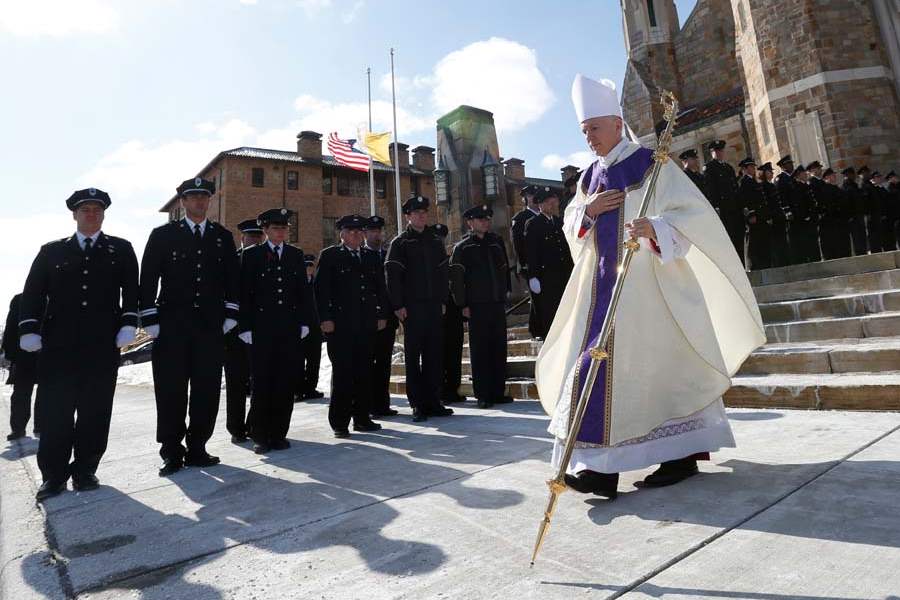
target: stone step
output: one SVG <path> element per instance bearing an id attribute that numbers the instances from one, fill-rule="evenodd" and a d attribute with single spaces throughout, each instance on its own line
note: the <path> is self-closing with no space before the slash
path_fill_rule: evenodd
<path id="1" fill-rule="evenodd" d="M 537 342 L 527 338 L 525 339 L 513 340 L 507 341 L 507 353 L 508 357 L 515 357 L 536 356 L 541 346 L 542 342 Z M 463 358 L 470 358 L 470 352 L 468 344 L 464 344 L 463 349 Z"/>
<path id="2" fill-rule="evenodd" d="M 514 340 L 526 340 L 530 339 L 530 335 L 526 326 L 507 327 L 507 340 L 511 341 Z M 464 344 L 468 344 L 469 336 L 467 328 L 464 332 Z"/>
<path id="3" fill-rule="evenodd" d="M 895 269 L 853 274 L 841 275 L 816 279 L 790 282 L 758 286 L 753 288 L 757 300 L 760 304 L 828 297 L 839 295 L 863 294 L 882 291 L 900 289 L 900 269 Z"/>
<path id="4" fill-rule="evenodd" d="M 776 324 L 818 318 L 834 318 L 860 316 L 888 311 L 900 311 L 900 289 L 893 289 L 863 294 L 839 295 L 823 298 L 787 301 L 763 304 L 759 306 L 763 320 L 766 324 Z"/>
<path id="5" fill-rule="evenodd" d="M 900 371 L 876 374 L 864 373 L 821 375 L 789 375 L 745 376 L 733 378 L 733 387 L 723 396 L 726 406 L 736 408 L 784 408 L 825 410 L 900 411 Z M 506 394 L 518 399 L 538 399 L 536 387 L 532 379 L 507 380 Z M 392 394 L 405 395 L 405 380 L 401 377 L 392 377 L 390 386 Z M 469 398 L 473 398 L 473 391 L 470 378 L 464 378 L 459 392 Z"/>
<path id="6" fill-rule="evenodd" d="M 817 341 L 900 336 L 900 311 L 892 311 L 855 317 L 814 319 L 767 325 L 765 326 L 768 343 Z"/>
<path id="7" fill-rule="evenodd" d="M 754 286 L 768 285 L 807 280 L 895 269 L 900 267 L 900 251 L 887 252 L 823 261 L 755 271 L 749 273 L 750 282 Z"/>

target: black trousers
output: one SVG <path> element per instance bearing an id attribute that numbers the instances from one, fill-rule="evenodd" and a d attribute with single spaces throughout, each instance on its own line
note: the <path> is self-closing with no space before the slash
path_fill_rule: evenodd
<path id="1" fill-rule="evenodd" d="M 70 476 L 94 474 L 107 446 L 109 430 L 119 362 L 119 351 L 111 343 L 109 347 L 82 347 L 44 348 L 40 353 L 38 365 L 38 384 L 41 401 L 36 404 L 36 420 L 41 426 L 41 435 L 37 457 L 38 464 L 44 480 L 66 480 Z"/>
<path id="2" fill-rule="evenodd" d="M 442 320 L 442 305 L 439 301 L 427 303 L 411 303 L 406 306 L 408 316 L 404 322 L 404 346 L 407 394 L 411 408 L 427 411 L 440 407 L 440 395 L 442 367 L 443 327 L 438 325 Z"/>
<path id="3" fill-rule="evenodd" d="M 862 215 L 855 217 L 851 224 L 852 243 L 855 256 L 866 255 L 868 246 L 866 226 L 865 225 L 864 217 Z"/>
<path id="4" fill-rule="evenodd" d="M 568 274 L 567 272 L 565 280 L 558 274 L 549 275 L 539 278 L 541 289 L 540 294 L 532 294 L 533 302 L 537 309 L 538 337 L 546 338 L 553 321 L 567 283 Z M 503 322 L 505 328 L 505 318 Z"/>
<path id="5" fill-rule="evenodd" d="M 392 327 L 389 320 L 388 327 L 375 333 L 374 340 L 373 371 L 372 376 L 372 389 L 371 412 L 376 413 L 382 413 L 390 409 L 390 389 L 391 363 L 396 335 L 396 329 Z"/>
<path id="6" fill-rule="evenodd" d="M 866 215 L 866 226 L 868 235 L 869 249 L 871 253 L 882 252 L 882 242 L 881 219 L 876 215 Z"/>
<path id="7" fill-rule="evenodd" d="M 746 260 L 744 250 L 744 244 L 746 227 L 742 213 L 730 213 L 720 215 L 724 227 L 740 259 L 742 265 L 746 265 Z"/>
<path id="8" fill-rule="evenodd" d="M 337 324 L 334 333 L 326 335 L 327 350 L 329 358 L 332 363 L 332 378 L 328 418 L 331 427 L 334 431 L 347 430 L 351 419 L 357 424 L 367 423 L 370 419 L 372 395 L 372 380 L 375 332 L 342 330 Z"/>
<path id="9" fill-rule="evenodd" d="M 10 368 L 10 376 L 7 383 L 14 387 L 10 399 L 10 432 L 25 432 L 32 413 L 31 409 L 32 395 L 37 379 L 37 366 L 36 362 L 37 356 L 28 356 L 12 364 Z M 34 430 L 39 432 L 39 422 L 37 416 L 37 407 L 35 404 L 35 417 Z"/>
<path id="10" fill-rule="evenodd" d="M 502 301 L 493 303 L 475 303 L 470 305 L 469 334 L 470 351 L 474 392 L 477 399 L 490 402 L 501 399 L 505 394 L 506 366 L 507 357 L 506 334 L 505 305 Z"/>
<path id="11" fill-rule="evenodd" d="M 256 443 L 267 445 L 286 439 L 294 404 L 293 400 L 296 378 L 295 370 L 300 358 L 300 332 L 286 327 L 286 329 L 254 330 L 251 348 L 251 366 L 253 377 L 253 387 L 250 409 L 247 417 L 249 434 Z"/>
<path id="12" fill-rule="evenodd" d="M 457 400 L 462 378 L 462 350 L 464 338 L 464 323 L 461 311 L 456 305 L 448 304 L 446 311 L 443 316 L 443 363 L 441 383 L 441 399 L 448 399 L 452 402 Z"/>
<path id="13" fill-rule="evenodd" d="M 224 356 L 224 341 L 221 326 L 205 323 L 194 317 L 193 310 L 181 314 L 167 315 L 161 318 L 160 335 L 154 342 L 152 350 L 152 364 L 157 411 L 157 441 L 161 444 L 160 455 L 165 460 L 183 458 L 186 451 L 182 442 L 186 442 L 188 454 L 201 454 L 213 433 L 219 406 Z M 189 417 L 189 425 L 185 424 L 185 417 Z"/>
<path id="14" fill-rule="evenodd" d="M 770 267 L 781 267 L 790 264 L 790 249 L 785 228 L 783 224 L 776 224 L 771 226 L 770 249 Z"/>
<path id="15" fill-rule="evenodd" d="M 750 225 L 748 233 L 748 256 L 751 270 L 755 270 L 765 269 L 772 266 L 771 255 L 771 228 L 768 224 L 762 223 L 763 224 Z"/>
<path id="16" fill-rule="evenodd" d="M 882 251 L 887 252 L 897 250 L 897 239 L 895 236 L 895 221 L 889 217 L 884 217 L 881 222 L 881 233 Z"/>
<path id="17" fill-rule="evenodd" d="M 793 253 L 793 258 L 794 264 L 817 262 L 821 260 L 818 237 L 818 226 L 812 222 L 796 222 L 792 225 L 791 232 L 791 246 Z"/>
<path id="18" fill-rule="evenodd" d="M 300 374 L 300 379 L 298 387 L 296 391 L 300 394 L 315 392 L 318 384 L 321 359 L 321 348 L 323 341 L 322 336 L 316 327 L 316 331 L 311 330 L 308 336 L 300 341 L 301 359 L 303 364 Z"/>
<path id="19" fill-rule="evenodd" d="M 247 396 L 250 390 L 251 371 L 250 366 L 250 348 L 237 337 L 236 327 L 225 338 L 225 349 L 224 370 L 226 385 L 226 428 L 231 435 L 242 437 L 248 434 L 246 418 Z"/>
<path id="20" fill-rule="evenodd" d="M 829 223 L 820 225 L 820 236 L 823 258 L 827 260 L 850 256 L 851 241 L 849 228 L 840 223 Z"/>

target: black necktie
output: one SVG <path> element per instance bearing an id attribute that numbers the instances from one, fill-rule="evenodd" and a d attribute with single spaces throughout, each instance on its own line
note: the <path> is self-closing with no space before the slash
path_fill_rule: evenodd
<path id="1" fill-rule="evenodd" d="M 360 262 L 359 250 L 351 250 L 351 252 L 353 256 L 356 260 L 358 262 Z"/>
<path id="2" fill-rule="evenodd" d="M 93 240 L 89 237 L 84 240 L 84 251 L 87 255 L 88 254 L 92 248 Z"/>
<path id="3" fill-rule="evenodd" d="M 281 253 L 281 246 L 276 246 L 274 249 L 276 258 L 276 262 L 280 263 Z"/>
<path id="4" fill-rule="evenodd" d="M 194 224 L 193 236 L 195 241 L 196 242 L 200 242 L 202 238 L 201 239 L 200 225 L 198 224 Z"/>

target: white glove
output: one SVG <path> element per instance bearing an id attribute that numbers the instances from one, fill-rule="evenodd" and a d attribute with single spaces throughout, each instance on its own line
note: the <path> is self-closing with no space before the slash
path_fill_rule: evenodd
<path id="1" fill-rule="evenodd" d="M 237 325 L 237 321 L 230 318 L 225 318 L 223 325 L 223 334 L 226 334 Z"/>
<path id="2" fill-rule="evenodd" d="M 41 350 L 42 346 L 42 337 L 38 334 L 25 334 L 20 337 L 20 348 L 27 352 L 35 352 Z"/>
<path id="3" fill-rule="evenodd" d="M 117 333 L 115 341 L 117 348 L 121 348 L 135 341 L 136 337 L 136 327 L 130 326 L 123 326 Z"/>
<path id="4" fill-rule="evenodd" d="M 541 294 L 541 288 L 539 280 L 535 277 L 529 278 L 529 288 L 533 293 L 537 294 Z"/>
<path id="5" fill-rule="evenodd" d="M 252 331 L 246 331 L 242 333 L 240 333 L 238 337 L 246 344 L 248 345 L 252 345 Z"/>
<path id="6" fill-rule="evenodd" d="M 159 337 L 160 331 L 160 327 L 157 323 L 157 325 L 152 325 L 144 327 L 144 330 L 151 338 L 155 339 Z"/>
<path id="7" fill-rule="evenodd" d="M 309 335 L 309 327 L 305 326 L 301 326 L 301 339 L 303 339 Z"/>

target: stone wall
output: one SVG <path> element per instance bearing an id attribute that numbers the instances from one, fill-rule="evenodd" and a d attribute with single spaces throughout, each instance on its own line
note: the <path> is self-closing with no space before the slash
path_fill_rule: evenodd
<path id="1" fill-rule="evenodd" d="M 681 95 L 679 99 L 683 106 L 689 106 L 726 93 L 741 86 L 741 82 L 735 54 L 735 28 L 730 6 L 720 0 L 698 0 L 692 13 L 675 39 L 675 51 L 681 77 Z"/>

